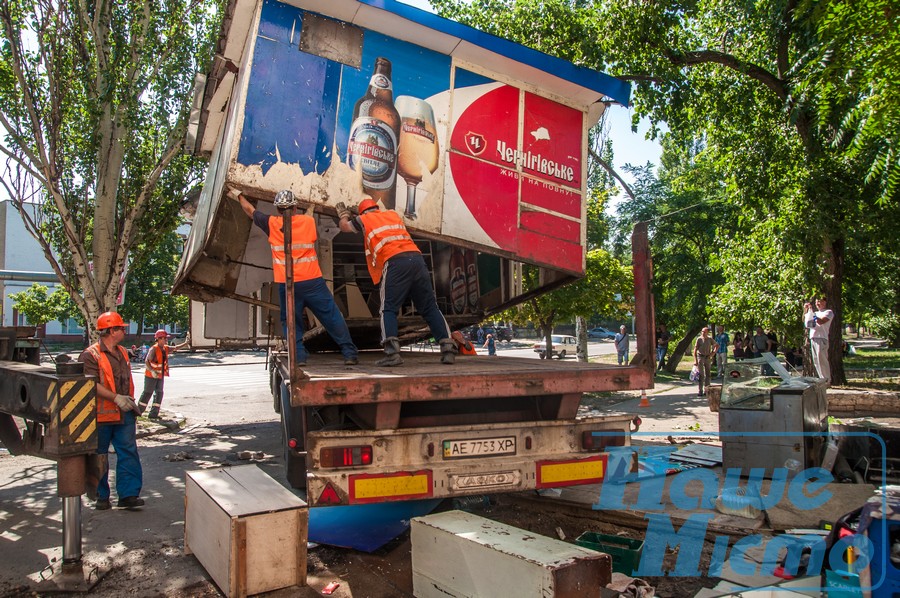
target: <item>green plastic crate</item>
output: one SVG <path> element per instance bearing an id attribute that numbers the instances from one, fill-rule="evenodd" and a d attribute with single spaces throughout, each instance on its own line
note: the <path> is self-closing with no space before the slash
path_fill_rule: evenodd
<path id="1" fill-rule="evenodd" d="M 630 575 L 638 568 L 643 546 L 643 540 L 631 539 L 623 537 L 592 532 L 585 532 L 576 538 L 575 543 L 580 546 L 608 554 L 612 557 L 612 571 Z"/>

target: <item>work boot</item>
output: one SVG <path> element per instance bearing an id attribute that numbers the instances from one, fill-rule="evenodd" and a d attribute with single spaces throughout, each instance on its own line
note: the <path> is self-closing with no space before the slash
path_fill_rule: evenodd
<path id="1" fill-rule="evenodd" d="M 349 357 L 345 357 L 344 360 L 344 365 L 349 366 L 353 366 L 358 364 L 358 357 L 356 356 L 351 356 Z"/>
<path id="2" fill-rule="evenodd" d="M 95 505 L 95 510 L 109 510 L 111 507 L 111 503 L 109 499 L 97 499 Z"/>
<path id="3" fill-rule="evenodd" d="M 439 343 L 441 352 L 441 363 L 446 364 L 455 364 L 455 357 L 457 350 L 455 342 L 451 338 L 440 339 Z"/>
<path id="4" fill-rule="evenodd" d="M 399 339 L 396 337 L 390 337 L 385 339 L 383 347 L 384 349 L 385 357 L 376 362 L 376 366 L 387 367 L 391 367 L 401 365 L 403 361 L 400 355 L 400 348 Z"/>
<path id="5" fill-rule="evenodd" d="M 126 497 L 118 499 L 117 507 L 121 508 L 125 508 L 131 510 L 136 509 L 141 507 L 145 504 L 144 500 L 138 497 Z"/>
<path id="6" fill-rule="evenodd" d="M 159 411 L 157 410 L 151 409 L 151 410 L 148 415 L 148 419 L 155 420 L 161 419 L 160 418 Z"/>

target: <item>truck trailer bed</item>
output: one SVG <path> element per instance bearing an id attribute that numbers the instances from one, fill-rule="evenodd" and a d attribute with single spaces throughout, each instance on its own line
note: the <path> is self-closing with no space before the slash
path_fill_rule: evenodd
<path id="1" fill-rule="evenodd" d="M 402 351 L 403 365 L 389 368 L 376 366 L 375 362 L 384 355 L 380 352 L 361 352 L 357 366 L 344 366 L 342 356 L 335 354 L 313 354 L 306 365 L 295 371 L 292 406 L 318 406 L 322 405 L 499 398 L 511 397 L 570 396 L 577 401 L 583 392 L 622 390 L 638 388 L 652 388 L 652 376 L 647 369 L 636 365 L 622 366 L 559 360 L 555 361 L 516 357 L 458 356 L 454 365 L 441 364 L 439 351 Z"/>

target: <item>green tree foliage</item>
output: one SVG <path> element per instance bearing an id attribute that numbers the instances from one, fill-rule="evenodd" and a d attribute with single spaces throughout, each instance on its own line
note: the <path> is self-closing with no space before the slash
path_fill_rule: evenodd
<path id="1" fill-rule="evenodd" d="M 549 356 L 550 337 L 555 323 L 570 321 L 577 316 L 588 316 L 598 313 L 621 319 L 633 307 L 625 298 L 631 297 L 633 289 L 633 274 L 629 266 L 624 265 L 604 249 L 595 249 L 587 252 L 585 277 L 553 291 L 532 298 L 518 306 L 502 313 L 500 318 L 521 325 L 531 322 L 540 330 L 548 345 Z M 534 266 L 524 265 L 523 270 L 523 289 L 527 291 L 543 284 L 541 277 L 547 275 L 547 271 Z"/>
<path id="2" fill-rule="evenodd" d="M 786 305 L 796 306 L 804 298 L 823 291 L 836 315 L 834 329 L 841 330 L 846 260 L 854 252 L 854 224 L 878 205 L 897 203 L 897 154 L 900 114 L 896 68 L 900 13 L 890 1 L 854 2 L 850 0 L 750 2 L 739 0 L 698 0 L 687 2 L 637 2 L 630 0 L 595 2 L 553 2 L 485 0 L 470 4 L 449 0 L 438 0 L 439 11 L 495 33 L 511 31 L 519 42 L 613 73 L 634 83 L 635 117 L 648 115 L 654 123 L 667 123 L 673 148 L 686 148 L 702 142 L 703 161 L 714 170 L 725 201 L 739 210 L 730 244 L 738 253 L 734 261 L 722 260 L 728 283 L 718 292 L 763 303 L 777 290 Z M 834 334 L 830 348 L 833 382 L 843 381 L 839 334 Z M 775 288 L 759 282 L 757 272 L 772 265 L 793 270 L 781 272 Z M 754 262 L 744 244 L 757 253 Z"/>
<path id="3" fill-rule="evenodd" d="M 179 204 L 190 190 L 200 184 L 202 164 L 180 153 L 189 112 L 194 74 L 200 69 L 197 58 L 210 56 L 222 0 L 124 0 L 92 3 L 81 0 L 0 0 L 0 118 L 6 167 L 0 174 L 0 182 L 17 205 L 28 230 L 40 243 L 48 261 L 92 328 L 100 312 L 113 307 L 120 288 L 120 276 L 128 258 L 141 261 L 140 251 L 149 249 L 148 239 L 176 225 Z M 29 201 L 40 205 L 34 214 L 24 205 Z"/>
<path id="4" fill-rule="evenodd" d="M 188 321 L 189 299 L 184 296 L 174 296 L 169 293 L 183 248 L 183 241 L 176 232 L 167 232 L 160 237 L 149 240 L 149 246 L 146 251 L 138 251 L 143 256 L 140 261 L 132 264 L 128 272 L 125 301 L 119 310 L 123 317 L 138 322 L 142 331 L 145 323 L 154 324 L 175 323 L 185 327 Z"/>
<path id="5" fill-rule="evenodd" d="M 722 223 L 729 221 L 729 209 L 708 183 L 709 171 L 693 161 L 695 155 L 681 154 L 681 162 L 674 161 L 675 152 L 670 152 L 660 169 L 659 179 L 647 167 L 633 168 L 635 200 L 619 205 L 620 236 L 616 245 L 623 246 L 624 237 L 636 222 L 650 221 L 650 241 L 654 264 L 654 300 L 657 324 L 665 324 L 675 342 L 671 358 L 667 360 L 666 369 L 673 372 L 701 328 L 708 323 L 711 315 L 710 305 L 714 290 L 723 281 L 718 260 Z"/>
<path id="6" fill-rule="evenodd" d="M 13 308 L 25 316 L 29 324 L 36 326 L 41 326 L 51 321 L 58 320 L 63 322 L 72 317 L 72 305 L 70 297 L 63 287 L 58 287 L 50 294 L 48 287 L 35 282 L 30 288 L 19 293 L 11 294 L 10 297 L 13 301 Z"/>

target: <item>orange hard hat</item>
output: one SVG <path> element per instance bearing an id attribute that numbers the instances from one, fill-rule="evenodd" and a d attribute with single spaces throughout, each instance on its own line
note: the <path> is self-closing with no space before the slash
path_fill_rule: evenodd
<path id="1" fill-rule="evenodd" d="M 358 212 L 361 214 L 370 209 L 378 207 L 377 203 L 372 199 L 368 197 L 362 200 L 361 200 L 358 206 Z"/>
<path id="2" fill-rule="evenodd" d="M 155 333 L 154 338 L 157 339 L 163 338 L 164 339 L 168 337 L 168 335 L 166 331 L 161 329 L 162 330 L 157 330 Z"/>
<path id="3" fill-rule="evenodd" d="M 121 316 L 116 312 L 110 311 L 102 314 L 98 317 L 97 324 L 97 330 L 104 330 L 113 327 L 125 327 L 126 325 Z"/>

